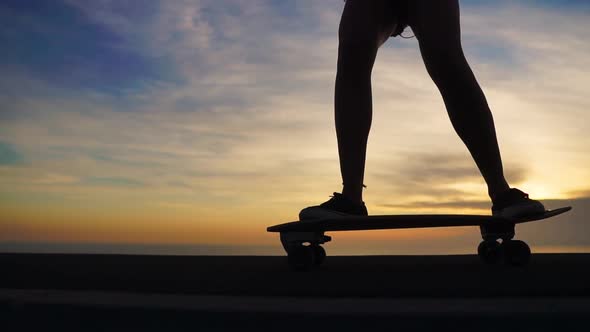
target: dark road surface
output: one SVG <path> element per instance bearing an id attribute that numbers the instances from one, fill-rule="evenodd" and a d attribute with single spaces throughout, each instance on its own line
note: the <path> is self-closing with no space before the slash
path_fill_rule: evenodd
<path id="1" fill-rule="evenodd" d="M 285 257 L 217 256 L 58 255 L 49 254 L 0 254 L 0 264 L 2 271 L 0 278 L 0 288 L 33 289 L 102 290 L 150 293 L 171 293 L 213 295 L 230 295 L 320 297 L 479 297 L 504 296 L 590 296 L 590 254 L 542 254 L 534 255 L 528 267 L 516 268 L 502 265 L 490 266 L 483 265 L 475 255 L 443 256 L 341 256 L 328 257 L 320 269 L 309 272 L 292 272 L 287 266 Z"/>
<path id="2" fill-rule="evenodd" d="M 163 330 L 219 331 L 228 330 L 316 330 L 330 329 L 347 330 L 425 330 L 447 327 L 457 330 L 524 330 L 547 331 L 560 329 L 586 331 L 590 312 L 590 254 L 546 254 L 534 255 L 529 267 L 483 266 L 476 256 L 330 256 L 320 269 L 309 272 L 291 272 L 285 262 L 286 257 L 214 256 L 160 256 L 0 254 L 0 316 L 6 315 L 5 323 L 21 330 L 126 330 L 156 331 Z"/>

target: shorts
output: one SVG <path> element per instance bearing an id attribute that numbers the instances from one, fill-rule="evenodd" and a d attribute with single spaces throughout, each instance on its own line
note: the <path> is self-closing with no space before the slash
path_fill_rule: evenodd
<path id="1" fill-rule="evenodd" d="M 391 36 L 394 37 L 401 35 L 405 29 L 409 24 L 409 4 L 411 0 L 389 0 L 396 2 L 393 8 L 394 12 L 393 15 L 396 15 L 395 19 L 397 23 L 396 27 Z"/>
<path id="2" fill-rule="evenodd" d="M 394 20 L 396 21 L 396 27 L 390 36 L 395 37 L 401 35 L 405 29 L 409 24 L 409 12 L 410 0 L 388 0 L 392 2 L 391 4 L 392 14 L 394 16 Z M 371 0 L 364 0 L 367 1 L 373 1 Z"/>

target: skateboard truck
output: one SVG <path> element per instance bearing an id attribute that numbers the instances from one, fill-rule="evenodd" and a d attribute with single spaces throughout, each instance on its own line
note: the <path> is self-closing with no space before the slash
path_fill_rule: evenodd
<path id="1" fill-rule="evenodd" d="M 508 241 L 513 239 L 515 235 L 515 224 L 513 223 L 495 222 L 497 223 L 491 223 L 484 225 L 480 226 L 481 235 L 483 240 L 489 240 L 494 241 L 500 239 L 504 241 Z"/>
<path id="2" fill-rule="evenodd" d="M 323 244 L 332 240 L 331 236 L 324 235 L 324 232 L 280 232 L 280 239 L 284 249 L 288 253 L 293 247 L 302 246 L 307 243 L 311 246 Z"/>
<path id="3" fill-rule="evenodd" d="M 510 265 L 515 266 L 523 266 L 527 264 L 531 256 L 531 252 L 530 248 L 524 241 L 518 240 L 512 240 L 515 236 L 515 223 L 509 222 L 494 222 L 479 226 L 483 240 L 478 247 L 478 255 L 483 262 L 487 264 L 494 264 L 503 259 Z M 502 240 L 501 244 L 498 240 Z"/>
<path id="4" fill-rule="evenodd" d="M 305 271 L 309 270 L 313 267 L 322 264 L 326 257 L 326 251 L 321 245 L 327 242 L 331 242 L 332 237 L 325 235 L 323 231 L 317 232 L 311 232 L 280 232 L 280 238 L 281 242 L 288 256 L 287 256 L 289 265 L 294 269 L 300 271 Z"/>

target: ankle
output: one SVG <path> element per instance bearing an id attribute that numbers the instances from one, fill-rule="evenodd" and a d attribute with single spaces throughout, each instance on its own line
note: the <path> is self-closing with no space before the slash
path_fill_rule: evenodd
<path id="1" fill-rule="evenodd" d="M 506 196 L 506 194 L 510 192 L 510 188 L 503 190 L 499 190 L 492 193 L 491 191 L 490 195 L 490 199 L 492 200 L 492 203 L 496 203 L 500 197 Z"/>
<path id="2" fill-rule="evenodd" d="M 363 204 L 362 197 L 362 193 L 356 192 L 357 193 L 346 190 L 344 190 L 343 189 L 342 194 L 345 198 L 353 203 L 358 205 L 362 205 Z"/>
<path id="3" fill-rule="evenodd" d="M 490 198 L 492 201 L 493 203 L 497 198 L 498 196 L 507 193 L 511 189 L 509 185 L 506 182 L 505 186 L 504 184 L 500 186 L 493 187 L 489 187 L 488 193 Z"/>

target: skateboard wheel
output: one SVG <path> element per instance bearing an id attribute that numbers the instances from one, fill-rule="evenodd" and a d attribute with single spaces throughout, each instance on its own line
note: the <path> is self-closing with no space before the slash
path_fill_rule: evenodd
<path id="1" fill-rule="evenodd" d="M 317 266 L 321 265 L 324 261 L 327 255 L 325 250 L 322 246 L 318 245 L 311 247 L 313 248 L 314 258 L 314 264 Z"/>
<path id="2" fill-rule="evenodd" d="M 292 248 L 288 253 L 288 262 L 291 267 L 292 268 L 297 271 L 307 271 L 311 269 L 314 265 L 315 261 L 315 254 L 314 249 L 310 246 L 305 246 L 301 245 Z"/>
<path id="3" fill-rule="evenodd" d="M 485 240 L 480 243 L 478 247 L 478 254 L 480 258 L 484 263 L 489 264 L 494 264 L 498 262 L 501 258 L 501 247 L 499 243 L 495 240 Z"/>
<path id="4" fill-rule="evenodd" d="M 523 266 L 527 265 L 529 261 L 531 256 L 531 252 L 530 248 L 524 241 L 516 240 L 511 240 L 509 241 L 503 241 L 502 245 L 504 253 L 504 257 L 506 264 L 513 266 Z"/>

